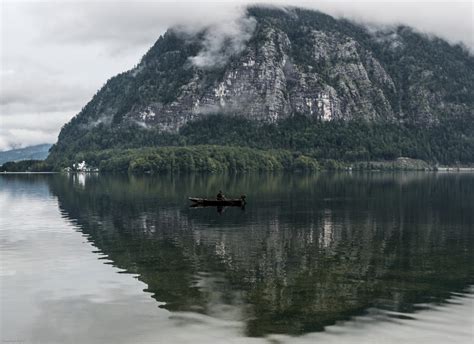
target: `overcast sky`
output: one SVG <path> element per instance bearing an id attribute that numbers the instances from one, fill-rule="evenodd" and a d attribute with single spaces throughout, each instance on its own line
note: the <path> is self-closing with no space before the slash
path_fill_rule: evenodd
<path id="1" fill-rule="evenodd" d="M 64 0 L 60 1 L 42 1 L 1 0 L 0 13 L 0 151 L 34 144 L 55 142 L 61 126 L 80 111 L 107 79 L 120 72 L 132 68 L 155 41 L 170 26 L 180 24 L 196 27 L 211 24 L 228 22 L 240 14 L 244 5 L 261 1 L 216 1 L 212 2 L 194 1 L 119 1 L 115 0 L 91 1 Z M 342 16 L 362 22 L 381 25 L 407 24 L 421 31 L 437 35 L 453 43 L 461 42 L 474 52 L 473 5 L 471 1 L 332 1 L 264 1 L 264 3 L 298 5 L 319 10 L 335 16 Z"/>

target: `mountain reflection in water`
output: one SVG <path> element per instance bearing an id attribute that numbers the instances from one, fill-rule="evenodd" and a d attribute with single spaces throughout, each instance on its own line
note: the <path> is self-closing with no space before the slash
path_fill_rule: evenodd
<path id="1" fill-rule="evenodd" d="M 442 303 L 454 293 L 463 293 L 474 281 L 473 259 L 474 255 L 474 179 L 472 175 L 457 175 L 417 173 L 378 174 L 258 175 L 200 175 L 145 177 L 78 175 L 58 176 L 49 179 L 50 190 L 58 199 L 62 215 L 74 222 L 96 247 L 111 260 L 113 265 L 137 275 L 160 305 L 168 310 L 200 313 L 221 319 L 244 321 L 247 336 L 261 336 L 269 334 L 300 334 L 323 330 L 325 326 L 379 309 L 396 318 L 409 319 L 412 313 L 429 305 Z M 215 208 L 189 209 L 187 196 L 213 196 L 221 188 L 228 195 L 247 194 L 247 209 L 229 208 L 219 216 Z"/>

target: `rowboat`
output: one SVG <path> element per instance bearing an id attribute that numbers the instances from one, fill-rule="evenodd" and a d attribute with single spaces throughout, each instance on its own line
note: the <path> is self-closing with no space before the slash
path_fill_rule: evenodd
<path id="1" fill-rule="evenodd" d="M 238 206 L 242 207 L 244 206 L 246 202 L 245 200 L 245 196 L 240 197 L 242 198 L 236 199 L 221 199 L 223 200 L 211 199 L 199 198 L 191 197 L 187 198 L 192 202 L 193 202 L 193 205 L 204 206 Z"/>

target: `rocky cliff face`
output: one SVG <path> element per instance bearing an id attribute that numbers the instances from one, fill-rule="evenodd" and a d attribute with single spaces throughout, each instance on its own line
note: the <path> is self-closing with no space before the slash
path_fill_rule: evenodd
<path id="1" fill-rule="evenodd" d="M 272 122 L 298 114 L 326 121 L 337 119 L 348 120 L 382 121 L 420 125 L 434 125 L 446 119 L 473 113 L 474 59 L 460 46 L 451 46 L 442 40 L 425 37 L 405 27 L 384 31 L 369 31 L 363 27 L 316 12 L 296 9 L 286 11 L 262 8 L 250 8 L 246 17 L 236 24 L 240 30 L 239 37 L 223 35 L 215 43 L 211 38 L 220 35 L 215 27 L 192 35 L 173 28 L 160 38 L 134 69 L 114 77 L 100 90 L 75 119 L 62 130 L 59 140 L 71 130 L 86 130 L 97 125 L 118 126 L 133 122 L 145 128 L 157 128 L 173 133 L 186 123 L 212 113 L 233 114 L 264 122 Z"/>

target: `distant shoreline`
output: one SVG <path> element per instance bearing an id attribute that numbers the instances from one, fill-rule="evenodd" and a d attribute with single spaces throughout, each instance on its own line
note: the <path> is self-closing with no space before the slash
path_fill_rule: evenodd
<path id="1" fill-rule="evenodd" d="M 0 174 L 58 174 L 63 172 L 55 172 L 57 171 L 51 172 L 32 172 L 30 171 L 16 172 L 0 171 Z"/>
<path id="2" fill-rule="evenodd" d="M 474 172 L 474 167 L 438 167 L 437 170 L 437 172 Z"/>
<path id="3" fill-rule="evenodd" d="M 465 167 L 461 168 L 453 167 L 441 167 L 436 170 L 398 169 L 367 169 L 363 170 L 359 169 L 355 169 L 351 170 L 347 169 L 331 170 L 327 169 L 323 169 L 311 171 L 288 171 L 283 170 L 269 171 L 222 171 L 216 172 L 194 171 L 183 171 L 176 173 L 171 172 L 172 173 L 170 174 L 191 173 L 196 173 L 200 174 L 205 173 L 210 174 L 233 173 L 233 172 L 242 174 L 253 173 L 277 173 L 281 172 L 298 174 L 300 172 L 307 173 L 336 172 L 340 173 L 343 172 L 350 172 L 348 173 L 357 172 L 378 172 L 393 173 L 406 172 L 429 173 L 474 173 L 474 167 Z M 133 173 L 121 172 L 112 172 L 84 171 L 56 172 L 30 172 L 26 171 L 22 172 L 14 172 L 0 171 L 0 175 L 9 175 L 22 174 L 26 175 L 53 174 L 99 174 L 103 175 L 126 174 L 137 175 Z M 139 175 L 156 175 L 169 174 L 169 172 L 165 172 L 161 173 L 143 173 Z"/>

